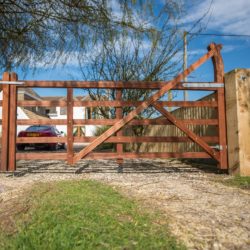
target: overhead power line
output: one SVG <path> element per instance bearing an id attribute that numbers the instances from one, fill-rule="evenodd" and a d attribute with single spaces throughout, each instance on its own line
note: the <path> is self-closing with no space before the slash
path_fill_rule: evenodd
<path id="1" fill-rule="evenodd" d="M 250 35 L 246 34 L 245 35 L 237 34 L 222 34 L 206 33 L 195 33 L 189 32 L 187 33 L 191 35 L 206 36 L 211 36 L 226 37 L 250 37 Z"/>

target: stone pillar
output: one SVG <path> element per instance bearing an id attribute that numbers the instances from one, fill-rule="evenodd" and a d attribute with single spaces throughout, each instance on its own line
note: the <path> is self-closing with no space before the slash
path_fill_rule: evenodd
<path id="1" fill-rule="evenodd" d="M 250 176 L 250 69 L 235 69 L 225 75 L 226 105 L 227 127 L 228 153 L 229 173 L 234 174 L 239 174 L 243 176 Z"/>

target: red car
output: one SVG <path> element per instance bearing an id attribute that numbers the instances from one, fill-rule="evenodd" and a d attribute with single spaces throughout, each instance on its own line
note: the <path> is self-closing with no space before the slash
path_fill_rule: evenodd
<path id="1" fill-rule="evenodd" d="M 28 127 L 25 131 L 23 131 L 19 132 L 18 137 L 63 137 L 63 132 L 59 132 L 57 128 L 53 126 L 43 126 L 45 125 L 39 126 L 36 125 Z M 27 147 L 36 147 L 34 148 L 46 147 L 50 149 L 51 150 L 56 150 L 59 148 L 65 148 L 65 143 L 36 143 L 32 144 L 28 143 L 29 144 L 17 144 L 17 149 L 20 150 L 24 150 L 26 146 Z"/>

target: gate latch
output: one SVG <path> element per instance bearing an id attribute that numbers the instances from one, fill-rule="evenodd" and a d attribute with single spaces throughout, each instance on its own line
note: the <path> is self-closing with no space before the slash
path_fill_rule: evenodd
<path id="1" fill-rule="evenodd" d="M 221 145 L 215 145 L 210 147 L 213 148 L 219 151 L 222 151 L 223 150 L 223 146 Z"/>

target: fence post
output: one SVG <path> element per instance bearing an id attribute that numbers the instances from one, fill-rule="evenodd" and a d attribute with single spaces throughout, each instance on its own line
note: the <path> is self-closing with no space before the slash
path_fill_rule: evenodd
<path id="1" fill-rule="evenodd" d="M 9 118 L 9 146 L 8 165 L 8 171 L 15 171 L 16 169 L 16 131 L 17 107 L 17 89 L 16 85 L 10 85 L 10 99 Z M 18 77 L 16 73 L 11 73 L 10 77 L 11 81 L 17 81 L 18 79 Z"/>
<path id="2" fill-rule="evenodd" d="M 116 108 L 116 119 L 122 119 L 123 117 L 123 110 L 121 106 L 117 107 Z M 118 155 L 122 154 L 123 152 L 123 144 L 121 143 L 117 143 L 116 146 L 116 150 Z M 117 101 L 121 101 L 122 99 L 122 91 L 121 89 L 117 89 L 116 92 L 116 99 Z M 117 158 L 117 163 L 119 166 L 123 163 L 123 159 L 121 158 Z M 122 128 L 121 130 L 116 133 L 116 136 L 122 136 L 123 134 Z"/>
<path id="3" fill-rule="evenodd" d="M 1 163 L 0 170 L 3 171 L 8 171 L 8 158 L 9 138 L 9 120 L 10 94 L 10 86 L 7 84 L 3 84 L 2 89 L 3 100 L 2 101 L 2 140 L 1 159 Z M 5 81 L 10 81 L 10 76 L 9 72 L 4 72 L 3 75 L 2 80 Z"/>
<path id="4" fill-rule="evenodd" d="M 227 147 L 227 143 L 226 124 L 226 119 L 225 98 L 225 87 L 221 88 L 219 88 L 216 94 L 218 105 L 218 130 L 219 134 L 220 156 L 220 161 L 218 165 L 220 169 L 228 169 Z M 209 49 L 216 49 L 216 52 L 212 58 L 213 65 L 214 69 L 214 81 L 220 83 L 225 83 L 224 76 L 224 65 L 222 57 L 220 51 L 221 48 L 216 47 L 213 43 L 209 45 Z"/>
<path id="5" fill-rule="evenodd" d="M 67 158 L 68 164 L 73 165 L 73 88 L 67 88 Z"/>
<path id="6" fill-rule="evenodd" d="M 234 69 L 226 74 L 225 77 L 226 108 L 227 118 L 227 129 L 228 161 L 229 173 L 235 175 L 239 174 L 242 176 L 250 176 L 250 111 L 250 69 Z"/>

